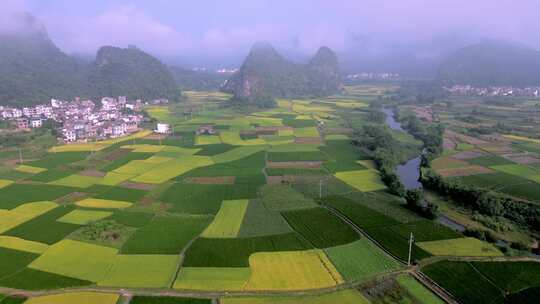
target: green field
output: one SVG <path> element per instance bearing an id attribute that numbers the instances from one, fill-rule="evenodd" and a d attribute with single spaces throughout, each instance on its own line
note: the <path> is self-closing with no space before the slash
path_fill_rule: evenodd
<path id="1" fill-rule="evenodd" d="M 71 293 L 66 293 L 54 295 L 50 295 L 34 297 L 29 299 L 24 303 L 31 304 L 69 304 L 73 303 L 88 304 L 117 304 L 119 297 L 117 294 L 109 293 L 83 292 L 73 292 Z"/>
<path id="2" fill-rule="evenodd" d="M 456 239 L 453 239 L 437 241 L 423 242 L 416 243 L 419 247 L 433 255 L 440 256 L 502 256 L 502 253 L 492 245 L 474 238 L 460 238 Z"/>
<path id="3" fill-rule="evenodd" d="M 236 267 L 217 267 L 213 268 L 209 267 L 182 267 L 173 287 L 176 289 L 199 290 L 237 291 L 242 290 L 252 274 L 250 268 Z"/>
<path id="4" fill-rule="evenodd" d="M 226 304 L 326 304 L 330 303 L 349 304 L 369 304 L 369 301 L 357 291 L 353 290 L 346 290 L 319 295 L 293 296 L 271 296 L 263 297 L 265 296 L 253 297 L 230 297 L 221 298 L 221 303 Z"/>
<path id="5" fill-rule="evenodd" d="M 338 218 L 329 211 L 322 208 L 312 208 L 310 209 L 305 209 L 283 212 L 284 217 L 292 228 L 312 244 L 316 248 L 325 248 L 352 243 L 360 238 L 357 232 L 352 229 L 349 225 Z"/>
<path id="6" fill-rule="evenodd" d="M 198 238 L 186 251 L 183 265 L 187 267 L 249 267 L 249 257 L 254 253 L 260 252 L 291 251 L 309 249 L 313 247 L 294 233 L 287 234 L 282 234 L 256 237 L 246 238 L 236 238 L 216 239 Z"/>
<path id="7" fill-rule="evenodd" d="M 154 296 L 156 297 L 148 296 L 136 296 L 131 299 L 130 304 L 211 304 L 212 302 L 211 300 L 207 299 L 179 298 L 181 297 L 164 297 Z"/>
<path id="8" fill-rule="evenodd" d="M 346 281 L 359 281 L 367 279 L 375 275 L 400 269 L 400 264 L 385 254 L 378 248 L 368 240 L 363 239 L 352 243 L 325 249 L 326 254 L 339 272 Z"/>
<path id="9" fill-rule="evenodd" d="M 117 255 L 113 260 L 112 266 L 104 279 L 100 280 L 98 283 L 99 286 L 124 287 L 162 288 L 168 287 L 173 278 L 178 264 L 179 255 L 157 255 Z"/>
<path id="10" fill-rule="evenodd" d="M 104 211 L 79 210 L 74 210 L 58 219 L 57 221 L 61 222 L 74 224 L 81 225 L 85 225 L 91 222 L 100 220 L 108 217 L 112 215 L 112 212 Z"/>
<path id="11" fill-rule="evenodd" d="M 407 275 L 401 275 L 397 277 L 397 281 L 399 285 L 406 289 L 408 293 L 412 295 L 414 298 L 418 299 L 421 303 L 432 304 L 441 304 L 446 303 L 439 298 L 418 281 L 412 277 Z"/>
<path id="12" fill-rule="evenodd" d="M 179 254 L 186 245 L 203 231 L 210 222 L 210 218 L 206 217 L 188 216 L 170 216 L 166 217 L 156 217 L 147 225 L 141 228 L 125 243 L 121 249 L 122 254 Z"/>

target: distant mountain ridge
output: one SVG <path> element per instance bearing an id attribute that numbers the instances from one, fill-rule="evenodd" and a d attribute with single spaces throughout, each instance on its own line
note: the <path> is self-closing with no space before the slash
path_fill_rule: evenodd
<path id="1" fill-rule="evenodd" d="M 337 57 L 333 51 L 326 47 L 322 47 L 308 64 L 300 64 L 289 61 L 280 54 L 268 43 L 256 43 L 242 65 L 239 71 L 232 76 L 223 87 L 224 91 L 234 94 L 234 99 L 250 103 L 257 104 L 275 98 L 301 97 L 312 96 L 325 96 L 337 93 L 342 88 Z"/>
<path id="2" fill-rule="evenodd" d="M 95 62 L 89 64 L 65 54 L 51 41 L 44 26 L 28 13 L 17 17 L 18 25 L 16 30 L 0 32 L 0 105 L 14 105 L 21 106 L 47 102 L 52 98 L 72 100 L 74 97 L 91 98 L 126 95 L 131 98 L 152 99 L 162 98 L 175 99 L 180 98 L 180 92 L 169 69 L 157 59 L 135 48 L 122 49 L 111 47 L 103 47 L 98 52 Z"/>
<path id="3" fill-rule="evenodd" d="M 498 41 L 489 41 L 471 45 L 463 48 L 450 55 L 440 66 L 436 81 L 441 84 L 446 85 L 463 85 L 465 84 L 477 86 L 533 86 L 540 85 L 540 51 L 535 50 L 524 46 Z"/>

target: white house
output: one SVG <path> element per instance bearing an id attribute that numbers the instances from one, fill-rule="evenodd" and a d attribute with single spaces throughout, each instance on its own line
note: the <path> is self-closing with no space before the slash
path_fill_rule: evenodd
<path id="1" fill-rule="evenodd" d="M 166 134 L 170 133 L 171 129 L 169 124 L 162 123 L 158 123 L 155 132 L 158 133 L 162 134 Z"/>
<path id="2" fill-rule="evenodd" d="M 30 121 L 30 127 L 33 128 L 38 128 L 42 127 L 42 120 L 40 119 L 34 119 Z"/>

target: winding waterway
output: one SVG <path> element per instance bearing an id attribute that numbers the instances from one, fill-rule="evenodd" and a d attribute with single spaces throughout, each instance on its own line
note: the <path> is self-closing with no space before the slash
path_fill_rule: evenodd
<path id="1" fill-rule="evenodd" d="M 404 186 L 407 190 L 412 189 L 418 189 L 422 188 L 422 184 L 419 182 L 421 157 L 419 154 L 417 157 L 410 160 L 403 164 L 399 165 L 396 170 L 396 173 Z M 386 115 L 386 123 L 391 129 L 406 132 L 401 126 L 401 125 L 395 118 L 392 109 L 388 108 L 384 108 L 383 111 Z"/>
<path id="2" fill-rule="evenodd" d="M 396 174 L 404 186 L 407 190 L 414 189 L 422 189 L 422 185 L 419 180 L 420 174 L 421 154 L 410 160 L 396 168 Z M 454 230 L 462 232 L 464 231 L 466 227 L 456 222 L 443 214 L 440 214 L 437 219 L 437 222 Z M 386 123 L 391 129 L 406 132 L 401 126 L 401 124 L 395 119 L 393 110 L 389 108 L 384 108 L 383 111 L 386 115 Z"/>

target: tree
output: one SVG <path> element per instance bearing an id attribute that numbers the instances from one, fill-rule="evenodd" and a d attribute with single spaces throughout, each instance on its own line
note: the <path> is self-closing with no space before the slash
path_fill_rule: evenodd
<path id="1" fill-rule="evenodd" d="M 417 189 L 413 189 L 411 190 L 407 190 L 406 194 L 405 195 L 405 199 L 408 207 L 412 210 L 417 210 L 422 207 L 423 196 L 423 192 L 421 190 Z"/>

